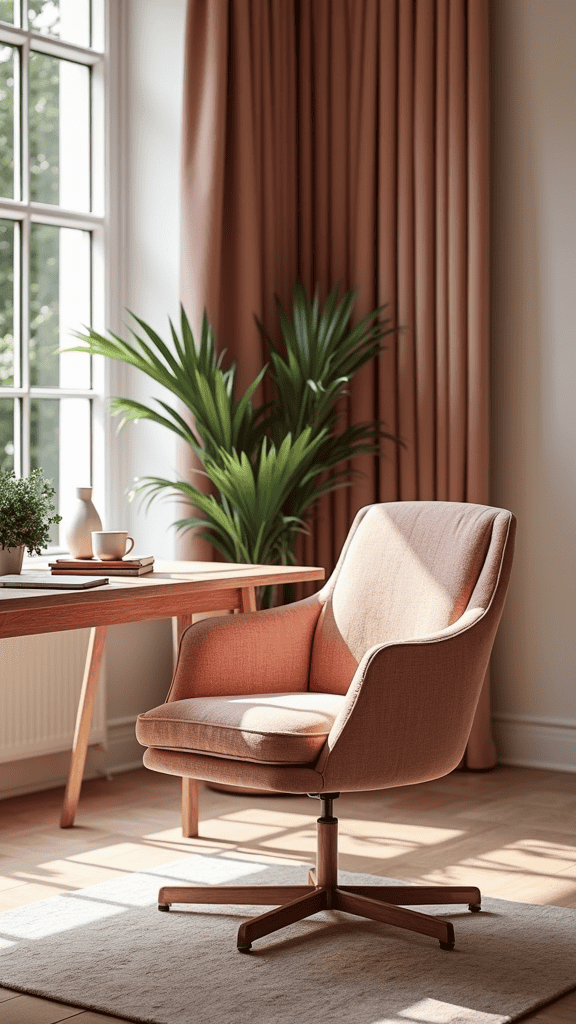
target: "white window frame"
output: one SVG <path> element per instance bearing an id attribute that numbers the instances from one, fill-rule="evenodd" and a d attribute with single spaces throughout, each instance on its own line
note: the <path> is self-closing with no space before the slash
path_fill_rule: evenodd
<path id="1" fill-rule="evenodd" d="M 21 415 L 21 423 L 15 422 L 15 464 L 26 477 L 30 469 L 30 401 L 36 398 L 88 398 L 91 402 L 91 481 L 97 506 L 106 514 L 111 502 L 108 480 L 110 442 L 106 398 L 110 392 L 107 368 L 101 358 L 92 358 L 91 388 L 30 387 L 29 378 L 29 342 L 28 279 L 30 224 L 35 223 L 87 230 L 91 235 L 91 323 L 96 330 L 117 329 L 124 292 L 119 256 L 123 235 L 120 197 L 122 160 L 120 155 L 121 127 L 115 111 L 121 110 L 119 60 L 123 23 L 123 5 L 114 0 L 91 0 L 92 27 L 90 47 L 78 46 L 49 35 L 0 22 L 0 44 L 19 47 L 19 97 L 14 97 L 20 111 L 21 155 L 15 151 L 15 161 L 21 159 L 21 200 L 0 198 L 0 218 L 20 222 L 20 265 L 23 269 L 15 296 L 15 324 L 19 329 L 20 343 L 19 356 L 22 373 L 19 387 L 0 388 L 0 397 L 21 400 L 15 404 Z M 51 56 L 72 60 L 90 68 L 91 207 L 91 213 L 73 211 L 62 207 L 30 201 L 28 159 L 28 58 L 31 49 Z"/>

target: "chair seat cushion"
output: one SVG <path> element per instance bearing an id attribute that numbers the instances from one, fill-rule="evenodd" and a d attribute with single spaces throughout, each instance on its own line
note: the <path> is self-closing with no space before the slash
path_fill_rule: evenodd
<path id="1" fill-rule="evenodd" d="M 268 764 L 311 764 L 316 761 L 344 701 L 344 696 L 325 693 L 304 692 L 191 698 L 167 703 L 138 716 L 136 732 L 139 742 L 144 746 L 173 750 L 186 751 Z"/>

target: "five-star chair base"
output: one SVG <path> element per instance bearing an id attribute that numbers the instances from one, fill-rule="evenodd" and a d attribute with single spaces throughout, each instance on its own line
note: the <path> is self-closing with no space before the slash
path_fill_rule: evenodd
<path id="1" fill-rule="evenodd" d="M 193 904 L 246 905 L 275 906 L 271 910 L 245 922 L 239 928 L 237 946 L 239 951 L 249 952 L 253 941 L 326 909 L 338 910 L 437 938 L 443 950 L 454 949 L 455 940 L 453 924 L 437 917 L 406 909 L 407 906 L 467 904 L 472 912 L 480 911 L 481 895 L 477 887 L 447 886 L 437 887 L 368 885 L 364 886 L 339 885 L 337 879 L 337 819 L 332 816 L 332 803 L 338 794 L 320 794 L 323 805 L 322 815 L 317 822 L 318 830 L 317 867 L 309 872 L 309 885 L 294 886 L 209 886 L 161 887 L 158 898 L 158 910 L 167 911 L 173 903 Z"/>

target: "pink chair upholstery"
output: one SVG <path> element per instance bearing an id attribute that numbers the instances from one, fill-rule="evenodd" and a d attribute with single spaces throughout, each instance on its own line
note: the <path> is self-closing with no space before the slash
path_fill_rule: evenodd
<path id="1" fill-rule="evenodd" d="M 137 738 L 147 749 L 143 762 L 153 770 L 215 782 L 283 792 L 325 795 L 406 785 L 438 778 L 456 767 L 463 756 L 504 603 L 512 563 L 515 520 L 509 511 L 479 505 L 430 501 L 369 505 L 357 514 L 333 574 L 316 596 L 283 607 L 239 616 L 204 620 L 190 627 L 182 637 L 176 671 L 166 703 L 138 717 Z M 476 908 L 481 896 L 475 888 L 467 901 Z"/>

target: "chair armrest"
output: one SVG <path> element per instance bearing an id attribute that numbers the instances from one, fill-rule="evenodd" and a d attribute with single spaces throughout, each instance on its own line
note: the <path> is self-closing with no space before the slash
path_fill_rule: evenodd
<path id="1" fill-rule="evenodd" d="M 177 663 L 167 702 L 193 697 L 302 691 L 308 688 L 310 654 L 315 627 L 322 607 L 317 594 L 303 600 L 277 608 L 231 616 L 221 616 L 202 620 L 189 627 L 181 637 Z"/>
<path id="2" fill-rule="evenodd" d="M 450 627 L 424 638 L 375 646 L 364 655 L 352 680 L 345 703 L 334 723 L 316 767 L 323 775 L 325 789 L 351 791 L 379 789 L 416 783 L 443 776 L 455 768 L 463 756 L 488 663 L 499 618 L 490 615 L 482 608 L 469 609 Z"/>

